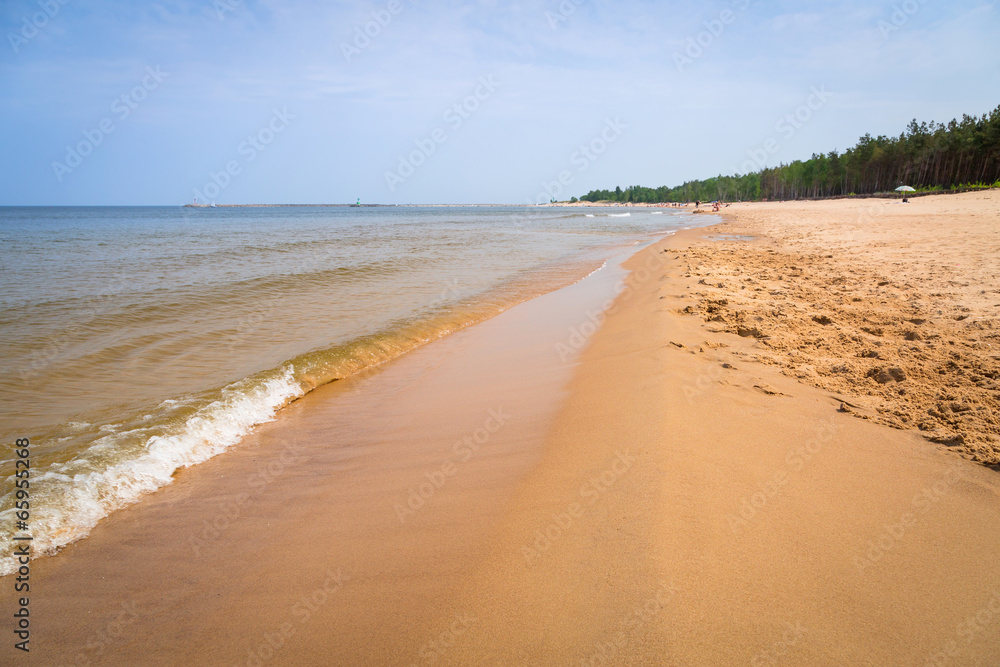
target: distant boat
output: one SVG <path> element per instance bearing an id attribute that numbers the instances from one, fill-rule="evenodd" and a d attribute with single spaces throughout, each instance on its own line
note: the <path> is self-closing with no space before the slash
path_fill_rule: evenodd
<path id="1" fill-rule="evenodd" d="M 214 208 L 217 207 L 214 201 L 213 201 L 210 206 L 210 207 Z"/>

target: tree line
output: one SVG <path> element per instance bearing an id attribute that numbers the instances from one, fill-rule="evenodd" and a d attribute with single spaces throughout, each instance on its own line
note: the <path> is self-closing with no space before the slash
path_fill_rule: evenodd
<path id="1" fill-rule="evenodd" d="M 841 153 L 836 150 L 751 173 L 689 181 L 674 187 L 650 188 L 636 185 L 613 190 L 593 190 L 579 199 L 586 201 L 603 201 L 646 203 L 811 198 L 871 194 L 891 191 L 901 185 L 908 185 L 920 191 L 950 190 L 971 187 L 1000 187 L 1000 105 L 992 111 L 979 117 L 964 115 L 947 123 L 918 123 L 915 118 L 898 137 L 863 135 L 854 146 Z"/>

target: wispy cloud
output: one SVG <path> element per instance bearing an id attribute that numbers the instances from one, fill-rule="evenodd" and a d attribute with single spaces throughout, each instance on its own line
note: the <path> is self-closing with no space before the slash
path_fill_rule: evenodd
<path id="1" fill-rule="evenodd" d="M 360 196 L 369 201 L 522 201 L 610 116 L 627 118 L 631 128 L 614 150 L 573 181 L 580 189 L 634 183 L 657 185 L 717 174 L 770 133 L 776 118 L 799 103 L 812 85 L 826 84 L 838 95 L 777 157 L 789 159 L 848 145 L 864 132 L 894 133 L 913 117 L 945 120 L 962 113 L 983 113 L 997 104 L 1000 27 L 995 3 L 963 0 L 944 6 L 926 1 L 886 38 L 879 21 L 891 21 L 895 3 L 720 0 L 709 2 L 558 0 L 495 1 L 401 0 L 387 21 L 389 0 L 360 3 L 311 0 L 224 0 L 225 6 L 205 0 L 67 2 L 16 51 L 10 44 L 38 9 L 37 2 L 14 0 L 0 7 L 5 44 L 0 49 L 0 112 L 7 127 L 27 128 L 0 138 L 7 159 L 0 173 L 0 203 L 179 203 L 240 136 L 258 128 L 275 106 L 293 108 L 298 118 L 279 148 L 262 155 L 223 195 L 230 201 L 289 201 L 291 193 L 310 201 L 344 201 Z M 396 193 L 386 193 L 381 175 L 401 152 L 439 123 L 449 106 L 468 95 L 477 78 L 491 74 L 504 85 L 422 171 Z M 52 179 L 51 161 L 104 114 L 112 100 L 133 88 L 148 65 L 161 65 L 172 77 L 63 184 Z M 343 52 L 360 31 L 370 33 L 367 44 L 349 59 Z M 689 67 L 677 68 L 674 54 L 701 49 Z"/>

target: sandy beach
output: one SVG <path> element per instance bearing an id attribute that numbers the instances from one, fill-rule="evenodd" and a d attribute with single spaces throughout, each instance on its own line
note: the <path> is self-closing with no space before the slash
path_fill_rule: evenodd
<path id="1" fill-rule="evenodd" d="M 1000 227 L 1000 196 L 995 192 L 914 198 L 908 203 L 881 199 L 803 203 L 736 205 L 722 212 L 727 222 L 717 229 L 720 236 L 758 236 L 764 245 L 739 243 L 695 248 L 684 258 L 699 301 L 683 313 L 697 312 L 720 329 L 759 338 L 762 344 L 754 359 L 781 367 L 783 373 L 832 392 L 846 392 L 860 398 L 859 405 L 847 406 L 857 415 L 902 429 L 915 429 L 973 460 L 1000 465 L 1000 374 Z"/>
<path id="2" fill-rule="evenodd" d="M 90 537 L 32 565 L 33 660 L 41 664 L 723 665 L 1000 665 L 1000 327 L 1000 191 L 912 199 L 733 204 L 714 227 L 683 231 L 648 245 L 596 278 L 533 300 L 371 371 L 309 393 L 230 452 L 178 474 L 173 484 L 100 523 Z"/>

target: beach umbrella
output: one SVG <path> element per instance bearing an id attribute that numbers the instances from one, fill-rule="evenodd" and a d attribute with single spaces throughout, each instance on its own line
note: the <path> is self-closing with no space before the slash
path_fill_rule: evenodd
<path id="1" fill-rule="evenodd" d="M 905 193 L 909 192 L 913 192 L 916 190 L 910 186 L 906 185 L 903 185 L 896 188 L 895 190 L 898 192 L 904 193 L 903 198 L 904 203 L 907 201 Z"/>

